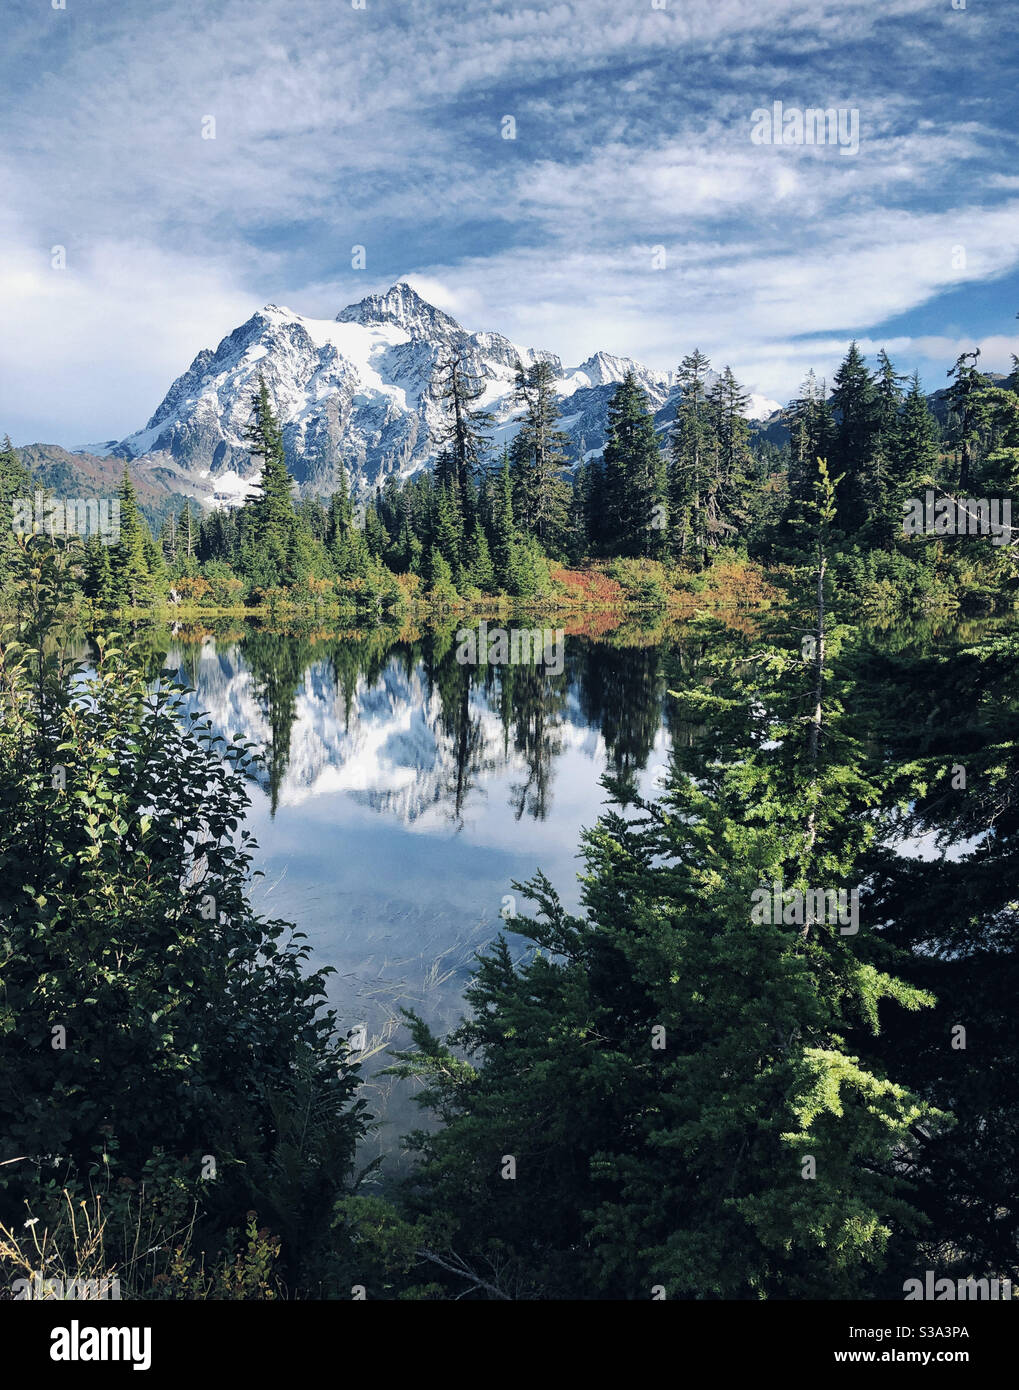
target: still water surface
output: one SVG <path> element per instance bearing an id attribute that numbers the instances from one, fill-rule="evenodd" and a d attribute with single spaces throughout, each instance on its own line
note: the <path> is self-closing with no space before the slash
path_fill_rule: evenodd
<path id="1" fill-rule="evenodd" d="M 674 633 L 566 637 L 561 671 L 544 665 L 474 667 L 457 662 L 454 634 L 425 633 L 416 640 L 396 640 L 390 635 L 307 637 L 251 630 L 224 638 L 173 642 L 165 664 L 195 689 L 191 707 L 207 712 L 217 733 L 251 739 L 263 752 L 247 823 L 258 841 L 255 910 L 294 922 L 308 935 L 315 966 L 331 965 L 329 994 L 344 1031 L 365 1025 L 369 1040 L 368 1076 L 386 1063 L 383 1047 L 407 1042 L 398 1011 L 410 1006 L 440 1032 L 456 1024 L 474 952 L 506 928 L 499 914 L 528 906 L 512 885 L 543 869 L 570 908 L 578 905 L 578 848 L 582 827 L 593 825 L 607 798 L 602 775 L 621 775 L 643 793 L 651 793 L 667 764 L 672 741 L 689 735 L 675 720 L 668 689 L 696 666 L 704 638 Z M 395 1155 L 398 1135 L 420 1121 L 405 1091 L 375 1077 L 368 1100 L 383 1122 L 374 1142 L 382 1153 Z M 926 641 L 956 641 L 960 633 L 928 634 Z M 527 949 L 521 938 L 510 937 L 518 953 Z"/>

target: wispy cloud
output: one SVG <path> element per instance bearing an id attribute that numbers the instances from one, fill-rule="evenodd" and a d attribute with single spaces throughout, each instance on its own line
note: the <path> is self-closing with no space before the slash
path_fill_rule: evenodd
<path id="1" fill-rule="evenodd" d="M 0 344 L 0 429 L 67 442 L 126 433 L 150 413 L 173 375 L 267 299 L 326 315 L 371 289 L 405 276 L 467 321 L 578 359 L 601 347 L 669 366 L 696 341 L 751 374 L 753 388 L 783 395 L 808 349 L 894 321 L 899 339 L 957 340 L 957 331 L 904 333 L 899 319 L 964 284 L 985 285 L 1017 269 L 1014 100 L 1006 63 L 1018 24 L 1006 0 L 985 0 L 963 12 L 925 0 L 844 0 L 835 8 L 804 0 L 672 0 L 654 10 L 650 0 L 468 4 L 461 0 L 367 0 L 366 10 L 311 0 L 150 1 L 143 6 L 103 0 L 56 11 L 30 0 L 12 0 L 0 64 L 2 310 L 8 322 Z M 750 112 L 778 98 L 791 105 L 850 105 L 860 110 L 860 154 L 842 159 L 835 150 L 752 146 Z M 987 340 L 1006 329 L 983 309 L 968 328 Z M 367 247 L 367 272 L 350 269 L 353 245 Z M 67 270 L 49 268 L 53 245 L 66 246 Z M 667 268 L 651 271 L 652 248 L 666 247 Z M 516 139 L 502 139 L 503 116 L 515 118 Z"/>

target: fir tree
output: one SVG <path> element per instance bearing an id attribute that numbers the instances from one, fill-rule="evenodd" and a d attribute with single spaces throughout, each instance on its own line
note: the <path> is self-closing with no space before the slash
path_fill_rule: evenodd
<path id="1" fill-rule="evenodd" d="M 889 975 L 881 945 L 844 936 L 835 920 L 795 909 L 812 885 L 849 886 L 860 851 L 873 835 L 873 791 L 852 744 L 839 735 L 839 706 L 826 691 L 839 642 L 822 600 L 835 493 L 823 475 L 814 520 L 814 566 L 807 609 L 817 642 L 813 661 L 802 662 L 793 611 L 767 646 L 721 655 L 712 688 L 679 693 L 700 720 L 709 705 L 717 716 L 694 774 L 677 760 L 660 803 L 638 803 L 636 817 L 611 809 L 585 838 L 584 919 L 568 913 L 543 875 L 525 886 L 540 907 L 539 919 L 514 925 L 539 948 L 517 964 L 504 940 L 483 955 L 467 997 L 471 1014 L 445 1044 L 411 1016 L 416 1052 L 400 1054 L 396 1072 L 425 1080 L 422 1103 L 442 1115 L 443 1128 L 413 1138 L 424 1159 L 413 1179 L 409 1210 L 454 1222 L 461 1269 L 498 1271 L 488 1282 L 496 1297 L 641 1299 L 657 1283 L 673 1298 L 850 1298 L 867 1292 L 895 1234 L 918 1224 L 898 1170 L 916 1124 L 937 1124 L 928 1105 L 844 1048 L 843 1034 L 852 1023 L 876 1031 L 882 1000 L 916 1010 L 930 998 Z M 504 1185 L 499 1164 L 515 1155 L 515 1182 Z"/>
<path id="2" fill-rule="evenodd" d="M 119 538 L 110 548 L 110 566 L 112 574 L 112 602 L 118 607 L 136 607 L 148 602 L 154 593 L 150 565 L 155 550 L 150 533 L 138 507 L 136 493 L 128 470 L 125 465 L 120 491 L 120 525 Z"/>
<path id="3" fill-rule="evenodd" d="M 442 437 L 443 449 L 437 469 L 437 483 L 452 483 L 466 524 L 473 523 L 472 504 L 476 484 L 484 469 L 484 461 L 488 446 L 487 433 L 493 422 L 492 415 L 476 406 L 485 393 L 485 383 L 472 369 L 467 352 L 461 348 L 454 348 L 439 367 L 443 377 L 441 398 L 446 410 L 446 424 Z"/>
<path id="4" fill-rule="evenodd" d="M 501 467 L 493 491 L 491 553 L 496 586 L 502 592 L 515 593 L 515 531 L 509 453 L 504 450 Z"/>
<path id="5" fill-rule="evenodd" d="M 524 408 L 520 426 L 511 446 L 514 514 L 519 527 L 535 537 L 546 550 L 556 551 L 563 543 L 565 535 L 568 488 L 559 475 L 567 460 L 568 436 L 555 428 L 560 412 L 552 366 L 544 359 L 539 359 L 526 370 L 518 360 L 516 367 L 515 401 Z"/>
<path id="6" fill-rule="evenodd" d="M 99 608 L 106 608 L 111 604 L 113 589 L 109 551 L 97 532 L 90 535 L 85 545 L 83 584 L 83 591 Z"/>
<path id="7" fill-rule="evenodd" d="M 243 505 L 239 519 L 241 567 L 253 584 L 264 589 L 294 582 L 300 577 L 289 570 L 297 521 L 292 498 L 292 483 L 285 461 L 282 433 L 271 403 L 267 385 L 260 375 L 252 406 L 253 415 L 246 437 L 252 456 L 261 459 L 262 467 L 257 495 Z"/>
<path id="8" fill-rule="evenodd" d="M 970 487 L 972 469 L 980 451 L 982 434 L 987 422 L 987 408 L 982 392 L 989 383 L 977 369 L 980 350 L 962 353 L 947 374 L 953 382 L 948 392 L 949 420 L 948 440 L 958 450 L 959 462 L 957 485 L 961 494 Z"/>
<path id="9" fill-rule="evenodd" d="M 788 497 L 789 506 L 793 515 L 801 515 L 802 507 L 812 499 L 818 457 L 829 457 L 835 437 L 835 422 L 826 383 L 817 381 L 814 371 L 810 370 L 790 411 L 790 433 L 791 437 Z"/>
<path id="10" fill-rule="evenodd" d="M 713 473 L 711 484 L 713 523 L 712 532 L 717 541 L 733 540 L 745 531 L 748 518 L 747 496 L 753 464 L 749 442 L 751 430 L 745 413 L 749 402 L 749 393 L 741 387 L 728 364 L 708 394 L 708 413 L 715 439 Z"/>
<path id="11" fill-rule="evenodd" d="M 712 434 L 708 409 L 706 380 L 710 365 L 708 358 L 697 349 L 682 360 L 677 372 L 677 383 L 681 392 L 670 440 L 669 495 L 673 545 L 677 558 L 688 560 L 699 566 L 706 565 L 710 546 L 709 452 Z"/>
<path id="12" fill-rule="evenodd" d="M 15 450 L 9 437 L 5 435 L 0 452 L 0 594 L 9 588 L 13 562 L 14 536 L 12 524 L 14 499 L 31 499 L 33 488 L 31 478 Z"/>
<path id="13" fill-rule="evenodd" d="M 646 394 L 631 371 L 627 371 L 609 403 L 606 443 L 604 452 L 605 506 L 610 533 L 617 553 L 629 556 L 657 556 L 664 550 L 666 521 L 666 472 Z"/>
<path id="14" fill-rule="evenodd" d="M 894 438 L 894 473 L 896 481 L 892 489 L 891 511 L 895 521 L 895 535 L 901 540 L 904 505 L 908 499 L 922 498 L 926 490 L 934 486 L 939 457 L 937 422 L 931 414 L 917 372 L 912 378 L 903 403 Z"/>
<path id="15" fill-rule="evenodd" d="M 467 546 L 467 559 L 465 567 L 466 579 L 485 594 L 494 592 L 495 586 L 494 569 L 486 535 L 479 519 L 476 519 L 470 539 Z"/>
<path id="16" fill-rule="evenodd" d="M 839 500 L 840 522 L 847 535 L 854 535 L 867 527 L 870 522 L 884 510 L 877 447 L 880 420 L 878 395 L 872 375 L 858 346 L 854 340 L 835 375 L 831 403 L 837 418 L 835 437 L 831 449 L 832 467 L 843 479 Z"/>

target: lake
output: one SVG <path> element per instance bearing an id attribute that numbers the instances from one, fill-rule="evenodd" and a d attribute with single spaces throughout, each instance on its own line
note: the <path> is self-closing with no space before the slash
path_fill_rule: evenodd
<path id="1" fill-rule="evenodd" d="M 194 689 L 191 707 L 208 713 L 216 733 L 249 739 L 263 751 L 247 823 L 259 844 L 253 904 L 264 914 L 292 921 L 309 936 L 315 966 L 332 966 L 328 993 L 345 1032 L 365 1028 L 369 1102 L 382 1122 L 372 1144 L 393 1161 L 399 1135 L 420 1121 L 401 1084 L 372 1074 L 386 1063 L 385 1046 L 407 1042 L 398 1010 L 411 1007 L 441 1032 L 457 1023 L 474 953 L 507 927 L 504 918 L 528 907 L 513 884 L 544 870 L 569 907 L 577 907 L 580 831 L 595 822 L 608 796 L 601 780 L 609 772 L 644 794 L 652 792 L 668 761 L 673 740 L 691 737 L 671 712 L 668 690 L 694 673 L 705 637 L 660 623 L 657 628 L 567 632 L 556 657 L 515 665 L 458 660 L 455 631 L 286 634 L 247 625 L 220 637 L 172 638 L 166 664 Z M 872 640 L 895 647 L 971 641 L 981 625 L 948 621 L 872 632 Z M 525 940 L 510 936 L 516 952 L 527 951 Z"/>

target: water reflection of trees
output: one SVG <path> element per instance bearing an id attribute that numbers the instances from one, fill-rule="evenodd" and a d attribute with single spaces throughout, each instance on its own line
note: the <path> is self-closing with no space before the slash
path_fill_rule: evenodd
<path id="1" fill-rule="evenodd" d="M 251 630 L 242 636 L 237 650 L 252 679 L 252 692 L 268 730 L 262 750 L 262 769 L 274 815 L 288 768 L 300 691 L 312 666 L 332 685 L 335 716 L 349 730 L 364 692 L 378 687 L 388 674 L 401 676 L 408 685 L 420 678 L 426 691 L 436 749 L 434 801 L 446 807 L 453 820 L 460 821 L 472 794 L 480 790 L 487 776 L 502 767 L 519 767 L 508 794 L 515 817 L 544 820 L 552 813 L 555 767 L 565 748 L 565 728 L 571 721 L 599 731 L 606 746 L 606 774 L 632 790 L 648 761 L 662 722 L 666 664 L 662 646 L 615 646 L 585 637 L 566 639 L 563 671 L 557 671 L 544 662 L 470 664 L 457 661 L 453 629 L 436 629 L 411 639 L 383 629 L 335 637 Z M 199 648 L 182 648 L 181 672 L 201 688 Z M 492 731 L 493 715 L 502 737 Z"/>
<path id="2" fill-rule="evenodd" d="M 450 807 L 451 817 L 460 823 L 468 794 L 477 787 L 480 775 L 498 766 L 498 759 L 490 754 L 481 714 L 471 699 L 476 668 L 456 662 L 451 632 L 444 630 L 429 635 L 422 644 L 422 658 L 430 692 L 438 696 L 439 708 L 437 733 L 447 756 L 436 790 L 436 800 Z"/>
<path id="3" fill-rule="evenodd" d="M 616 647 L 587 641 L 578 653 L 578 684 L 581 712 L 588 725 L 599 730 L 606 745 L 609 773 L 624 802 L 630 800 L 637 791 L 637 774 L 645 769 L 662 722 L 664 690 L 663 649 L 659 646 Z"/>

